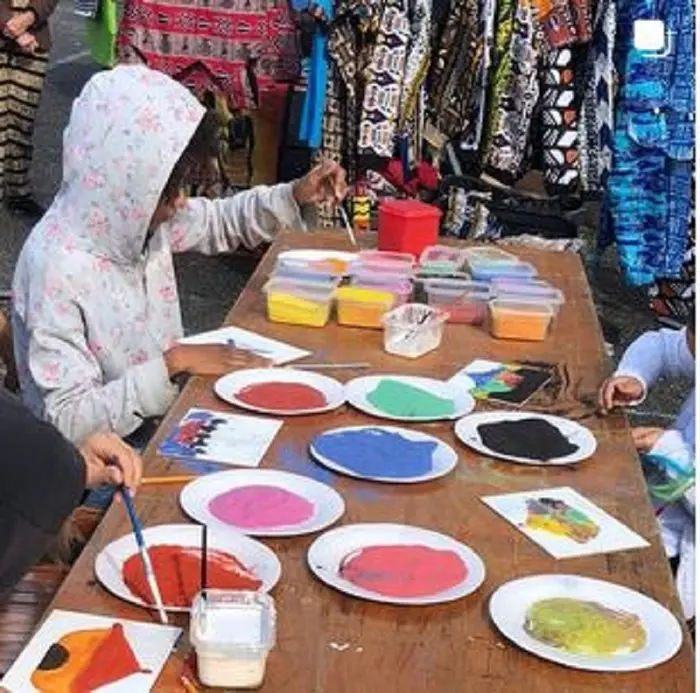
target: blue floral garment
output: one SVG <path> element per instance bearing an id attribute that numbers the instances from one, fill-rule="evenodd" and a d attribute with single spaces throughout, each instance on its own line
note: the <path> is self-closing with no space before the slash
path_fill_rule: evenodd
<path id="1" fill-rule="evenodd" d="M 692 167 L 694 140 L 694 9 L 692 0 L 663 0 L 658 4 L 645 0 L 623 0 L 619 5 L 616 63 L 620 81 L 614 136 L 613 168 L 608 183 L 608 219 L 618 251 L 621 267 L 628 284 L 639 286 L 652 283 L 657 276 L 674 277 L 680 273 L 687 244 L 692 190 Z M 636 19 L 662 19 L 672 34 L 671 52 L 667 57 L 645 54 L 633 48 L 633 26 Z"/>

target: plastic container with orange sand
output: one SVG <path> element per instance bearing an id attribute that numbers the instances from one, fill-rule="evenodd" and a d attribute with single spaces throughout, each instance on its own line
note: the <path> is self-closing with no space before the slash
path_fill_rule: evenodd
<path id="1" fill-rule="evenodd" d="M 546 337 L 554 315 L 554 309 L 551 304 L 545 302 L 502 299 L 497 298 L 491 300 L 489 304 L 491 335 L 497 338 L 524 341 L 543 341 Z"/>
<path id="2" fill-rule="evenodd" d="M 396 298 L 394 294 L 388 291 L 350 286 L 337 288 L 335 295 L 337 303 L 337 320 L 339 324 L 346 326 L 373 328 L 382 328 L 382 319 L 387 312 L 392 309 L 396 302 Z"/>
<path id="3" fill-rule="evenodd" d="M 247 591 L 207 589 L 205 599 L 201 593 L 196 597 L 191 608 L 190 631 L 190 641 L 196 651 L 198 676 L 202 684 L 212 687 L 240 690 L 258 689 L 264 681 L 267 658 L 276 641 L 276 612 L 273 598 L 268 595 Z"/>
<path id="4" fill-rule="evenodd" d="M 514 281 L 507 279 L 496 279 L 491 284 L 494 298 L 499 298 L 511 300 L 518 300 L 533 301 L 551 304 L 556 315 L 565 301 L 565 297 L 562 291 L 557 289 L 547 282 L 542 280 L 520 281 Z"/>
<path id="5" fill-rule="evenodd" d="M 483 282 L 448 279 L 433 279 L 425 283 L 425 291 L 429 305 L 443 310 L 449 314 L 448 322 L 477 325 L 483 324 L 488 314 L 488 304 L 491 297 L 491 287 L 489 283 Z"/>
<path id="6" fill-rule="evenodd" d="M 327 282 L 301 281 L 283 277 L 272 277 L 264 287 L 267 298 L 267 311 L 268 319 L 273 322 L 284 323 L 316 327 L 323 327 L 329 320 L 335 290 L 338 285 L 334 282 Z"/>

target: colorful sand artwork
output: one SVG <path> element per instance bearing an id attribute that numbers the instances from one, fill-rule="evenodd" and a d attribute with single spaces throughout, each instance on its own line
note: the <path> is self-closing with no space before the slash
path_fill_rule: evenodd
<path id="1" fill-rule="evenodd" d="M 159 447 L 158 452 L 161 456 L 189 461 L 206 461 L 248 467 L 257 467 L 282 426 L 284 422 L 265 418 L 229 414 L 203 409 L 190 409 Z"/>
<path id="2" fill-rule="evenodd" d="M 201 553 L 199 549 L 164 544 L 149 547 L 148 551 L 153 567 L 163 602 L 166 607 L 189 607 L 201 587 Z M 210 588 L 257 590 L 262 584 L 253 571 L 242 564 L 235 556 L 221 551 L 210 549 L 207 553 L 207 581 Z M 142 558 L 138 552 L 126 559 L 122 567 L 122 576 L 125 584 L 134 595 L 147 604 L 154 604 L 153 598 L 144 571 Z"/>
<path id="3" fill-rule="evenodd" d="M 544 490 L 485 497 L 481 500 L 557 559 L 647 547 L 649 542 L 571 488 L 563 487 Z"/>
<path id="4" fill-rule="evenodd" d="M 433 467 L 433 454 L 437 447 L 436 443 L 429 441 L 412 441 L 398 433 L 370 427 L 362 429 L 324 433 L 313 440 L 313 448 L 318 454 L 351 471 L 360 476 L 390 478 L 400 479 L 426 475 Z"/>
<path id="5" fill-rule="evenodd" d="M 339 573 L 341 577 L 359 587 L 384 596 L 399 598 L 415 598 L 435 595 L 452 588 L 466 580 L 468 570 L 460 556 L 453 551 L 436 549 L 422 545 L 379 545 L 362 548 L 346 556 L 341 563 Z"/>
<path id="6" fill-rule="evenodd" d="M 232 489 L 213 498 L 208 505 L 209 510 L 216 518 L 229 525 L 243 529 L 262 528 L 269 529 L 299 525 L 311 518 L 315 512 L 315 505 L 302 497 L 285 489 L 274 486 L 256 484 Z"/>
<path id="7" fill-rule="evenodd" d="M 479 359 L 474 361 L 457 373 L 449 382 L 466 387 L 475 398 L 483 400 L 487 399 L 518 406 L 525 403 L 553 377 L 553 368 L 537 367 L 516 363 L 504 363 Z"/>
<path id="8" fill-rule="evenodd" d="M 57 610 L 52 612 L 2 679 L 2 685 L 13 693 L 87 693 L 107 687 L 109 691 L 128 693 L 150 692 L 181 632 L 180 628 L 121 620 L 89 614 Z"/>
<path id="9" fill-rule="evenodd" d="M 234 395 L 236 399 L 251 406 L 261 409 L 288 412 L 321 409 L 328 405 L 328 401 L 324 393 L 309 385 L 303 383 L 282 381 L 276 382 L 272 381 L 252 384 L 243 388 Z"/>
<path id="10" fill-rule="evenodd" d="M 620 610 L 608 608 L 596 602 L 561 597 L 541 600 L 531 605 L 526 614 L 524 628 L 527 633 L 538 641 L 571 654 L 594 657 L 611 657 L 634 653 L 644 648 L 647 642 L 647 636 L 640 619 L 637 615 Z"/>
<path id="11" fill-rule="evenodd" d="M 392 416 L 404 418 L 425 418 L 432 417 L 437 418 L 453 416 L 455 412 L 455 402 L 451 399 L 443 398 L 420 388 L 398 381 L 387 378 L 380 381 L 374 390 L 368 393 L 366 397 L 367 401 L 379 411 Z"/>

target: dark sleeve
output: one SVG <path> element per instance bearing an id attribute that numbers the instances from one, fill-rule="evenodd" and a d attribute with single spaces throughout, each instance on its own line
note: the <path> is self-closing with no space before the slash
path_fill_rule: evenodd
<path id="1" fill-rule="evenodd" d="M 34 28 L 39 27 L 47 23 L 48 20 L 54 11 L 58 3 L 58 0 L 30 0 L 29 4 L 27 9 L 31 10 L 36 17 Z"/>
<path id="2" fill-rule="evenodd" d="M 80 501 L 85 485 L 85 466 L 79 452 L 50 425 L 38 420 L 15 399 L 10 395 L 0 391 L 0 593 L 8 589 L 40 558 L 48 543 L 59 531 L 63 523 Z"/>

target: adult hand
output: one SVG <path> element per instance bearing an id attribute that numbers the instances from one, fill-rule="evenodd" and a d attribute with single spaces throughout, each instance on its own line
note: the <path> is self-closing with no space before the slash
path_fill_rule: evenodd
<path id="1" fill-rule="evenodd" d="M 15 39 L 26 33 L 35 22 L 35 14 L 31 11 L 25 10 L 16 13 L 6 22 L 3 32 L 7 36 Z"/>
<path id="2" fill-rule="evenodd" d="M 633 441 L 638 452 L 643 453 L 647 453 L 651 451 L 665 431 L 664 429 L 656 427 L 636 427 L 632 429 Z"/>
<path id="3" fill-rule="evenodd" d="M 86 486 L 91 488 L 106 484 L 118 486 L 123 484 L 133 492 L 140 484 L 142 473 L 142 462 L 138 453 L 120 439 L 115 433 L 97 433 L 90 436 L 85 440 L 80 448 L 80 452 L 85 462 L 86 468 Z"/>
<path id="4" fill-rule="evenodd" d="M 177 345 L 166 352 L 164 356 L 167 368 L 171 377 L 184 373 L 202 376 L 219 376 L 227 374 L 232 371 L 249 368 L 264 368 L 270 365 L 270 361 L 250 351 L 240 349 L 227 345 Z"/>
<path id="5" fill-rule="evenodd" d="M 39 44 L 36 38 L 31 34 L 27 32 L 23 34 L 16 39 L 17 46 L 25 52 L 32 53 L 39 49 Z"/>
<path id="6" fill-rule="evenodd" d="M 627 376 L 614 376 L 604 381 L 599 392 L 599 406 L 602 413 L 606 414 L 615 407 L 628 406 L 637 402 L 643 397 L 645 392 L 643 383 L 635 377 Z"/>
<path id="7" fill-rule="evenodd" d="M 328 201 L 339 203 L 343 201 L 347 194 L 346 171 L 338 164 L 329 160 L 325 160 L 307 174 L 293 184 L 293 194 L 296 201 L 301 206 Z"/>

